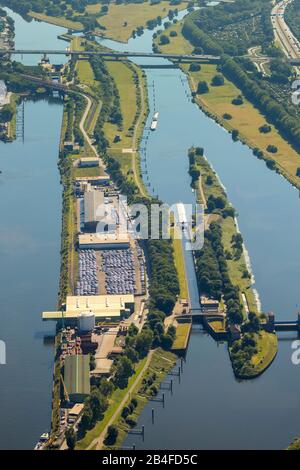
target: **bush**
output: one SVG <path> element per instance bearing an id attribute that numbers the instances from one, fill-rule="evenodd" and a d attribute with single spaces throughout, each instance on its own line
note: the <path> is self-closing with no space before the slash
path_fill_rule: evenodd
<path id="1" fill-rule="evenodd" d="M 235 129 L 233 130 L 232 131 L 232 137 L 233 141 L 237 141 L 238 140 L 239 132 L 239 131 Z"/>
<path id="2" fill-rule="evenodd" d="M 239 106 L 243 104 L 244 102 L 242 96 L 239 96 L 237 97 L 232 100 L 232 104 L 237 105 L 235 106 Z"/>
<path id="3" fill-rule="evenodd" d="M 197 94 L 205 94 L 209 92 L 209 88 L 206 81 L 200 81 L 198 84 L 197 90 Z"/>
<path id="4" fill-rule="evenodd" d="M 266 124 L 265 124 L 259 128 L 259 131 L 262 133 L 267 133 L 271 132 L 272 129 L 270 125 Z"/>
<path id="5" fill-rule="evenodd" d="M 201 70 L 201 65 L 196 63 L 191 63 L 189 69 L 189 71 L 193 72 L 197 72 Z"/>
<path id="6" fill-rule="evenodd" d="M 104 441 L 105 445 L 111 445 L 115 444 L 116 441 L 118 436 L 118 428 L 114 425 L 110 425 L 108 428 L 107 434 Z"/>
<path id="7" fill-rule="evenodd" d="M 232 118 L 232 116 L 228 113 L 224 113 L 223 116 L 224 119 L 227 120 L 231 120 Z"/>
<path id="8" fill-rule="evenodd" d="M 277 153 L 278 149 L 276 146 L 272 145 L 268 145 L 267 150 L 269 153 L 273 153 L 273 154 Z"/>
<path id="9" fill-rule="evenodd" d="M 224 79 L 223 75 L 219 74 L 218 74 L 214 76 L 211 83 L 213 87 L 214 86 L 220 86 L 224 85 Z"/>

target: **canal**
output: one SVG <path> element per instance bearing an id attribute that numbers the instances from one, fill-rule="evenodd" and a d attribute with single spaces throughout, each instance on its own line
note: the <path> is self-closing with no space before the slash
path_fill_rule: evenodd
<path id="1" fill-rule="evenodd" d="M 184 74 L 179 69 L 145 69 L 148 84 L 150 112 L 141 147 L 147 162 L 143 164 L 151 183 L 151 191 L 170 204 L 179 202 L 190 203 L 194 201 L 194 194 L 190 188 L 187 153 L 189 146 L 196 145 L 204 147 L 206 156 L 217 172 L 226 188 L 229 198 L 239 214 L 238 221 L 250 256 L 263 311 L 275 311 L 277 319 L 296 319 L 299 301 L 300 257 L 299 243 L 300 223 L 299 212 L 300 206 L 299 193 L 285 180 L 274 172 L 268 170 L 264 162 L 255 158 L 250 149 L 238 142 L 233 142 L 230 135 L 192 103 L 190 91 Z M 226 344 L 219 344 L 195 327 L 192 333 L 181 383 L 176 386 L 173 396 L 168 396 L 165 409 L 156 404 L 155 425 L 151 424 L 151 410 L 155 404 L 150 402 L 141 415 L 137 426 L 146 425 L 145 442 L 136 436 L 128 436 L 124 445 L 136 444 L 136 448 L 168 449 L 283 449 L 295 436 L 300 435 L 299 417 L 300 413 L 300 370 L 291 361 L 291 345 L 296 336 L 286 333 L 280 338 L 278 355 L 270 368 L 260 377 L 251 381 L 237 381 L 232 372 Z M 106 46 L 119 50 L 150 52 L 152 48 L 152 36 L 154 31 L 146 31 L 143 35 L 124 44 L 111 41 L 102 41 Z M 154 111 L 159 111 L 158 129 L 150 134 L 148 130 Z M 194 277 L 189 271 L 189 280 L 191 291 L 195 292 Z M 149 59 L 135 59 L 138 64 L 149 63 Z M 162 59 L 158 59 L 156 63 L 168 63 Z"/>
<path id="2" fill-rule="evenodd" d="M 25 123 L 24 144 L 20 138 L 9 144 L 0 143 L 0 212 L 1 216 L 0 233 L 0 296 L 1 300 L 0 337 L 6 344 L 6 365 L 0 365 L 0 412 L 1 416 L 0 435 L 0 449 L 32 449 L 42 433 L 50 428 L 52 378 L 54 351 L 53 345 L 44 340 L 44 335 L 53 334 L 53 325 L 41 323 L 41 312 L 45 309 L 55 309 L 57 302 L 60 262 L 61 200 L 60 176 L 57 166 L 59 140 L 63 107 L 60 101 L 39 100 L 34 102 L 26 100 L 25 105 Z M 16 45 L 35 47 L 45 37 L 44 46 L 56 46 L 56 28 L 34 22 L 28 24 L 18 15 L 11 14 L 15 18 L 16 36 Z M 30 56 L 25 58 L 28 64 L 36 63 L 39 58 Z"/>

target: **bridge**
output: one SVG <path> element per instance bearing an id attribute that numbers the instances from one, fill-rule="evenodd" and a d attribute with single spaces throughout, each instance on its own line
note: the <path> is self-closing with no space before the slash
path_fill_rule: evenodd
<path id="1" fill-rule="evenodd" d="M 110 52 L 98 50 L 83 51 L 81 50 L 61 50 L 29 49 L 0 49 L 0 55 L 4 55 L 8 54 L 13 55 L 55 55 L 78 56 L 100 56 L 106 58 L 111 58 L 115 59 L 132 57 L 133 58 L 162 58 L 172 60 L 184 61 L 188 62 L 199 61 L 218 62 L 220 60 L 220 56 L 192 54 L 174 54 L 156 53 L 134 52 L 118 52 L 114 51 Z"/>
<path id="2" fill-rule="evenodd" d="M 20 74 L 24 79 L 32 81 L 44 87 L 51 88 L 64 93 L 75 93 L 74 91 L 70 90 L 70 89 L 67 85 L 61 84 L 57 82 L 49 80 L 26 74 Z"/>

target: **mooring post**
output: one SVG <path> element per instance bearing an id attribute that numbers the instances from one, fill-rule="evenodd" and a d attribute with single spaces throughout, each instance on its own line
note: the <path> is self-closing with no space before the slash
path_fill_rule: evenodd
<path id="1" fill-rule="evenodd" d="M 181 373 L 183 370 L 183 358 L 181 358 L 181 367 L 180 365 L 181 369 Z"/>
<path id="2" fill-rule="evenodd" d="M 165 406 L 165 395 L 163 392 L 162 397 L 163 409 Z"/>
<path id="3" fill-rule="evenodd" d="M 171 395 L 173 392 L 173 379 L 171 379 L 170 385 Z"/>
<path id="4" fill-rule="evenodd" d="M 145 427 L 143 424 L 142 427 L 142 436 L 144 442 L 145 429 Z"/>
<path id="5" fill-rule="evenodd" d="M 179 366 L 178 371 L 179 383 L 181 383 L 181 370 Z"/>
<path id="6" fill-rule="evenodd" d="M 154 424 L 154 408 L 152 408 L 152 424 Z"/>
<path id="7" fill-rule="evenodd" d="M 132 450 L 136 450 L 136 445 L 137 444 L 133 443 L 132 448 Z"/>

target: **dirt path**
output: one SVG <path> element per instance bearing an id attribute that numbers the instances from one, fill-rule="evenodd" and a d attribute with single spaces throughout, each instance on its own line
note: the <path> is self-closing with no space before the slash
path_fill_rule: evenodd
<path id="1" fill-rule="evenodd" d="M 79 127 L 83 135 L 85 140 L 97 158 L 101 158 L 98 153 L 97 149 L 96 148 L 92 143 L 91 139 L 88 134 L 88 133 L 85 128 L 86 121 L 93 105 L 91 98 L 87 95 L 82 93 L 82 96 L 86 99 L 87 103 L 87 105 L 80 122 Z M 103 167 L 105 168 L 104 162 L 101 160 Z M 101 107 L 100 109 L 99 113 L 100 111 L 101 113 Z"/>
<path id="2" fill-rule="evenodd" d="M 141 377 L 145 371 L 148 367 L 153 356 L 154 350 L 151 350 L 148 356 L 145 364 L 143 368 L 136 378 L 134 382 L 128 391 L 116 410 L 105 427 L 101 433 L 98 438 L 94 439 L 90 445 L 88 446 L 87 450 L 90 450 L 96 447 L 96 450 L 100 450 L 103 446 L 103 442 L 107 433 L 108 427 L 112 425 L 118 416 L 121 412 L 137 385 Z"/>

